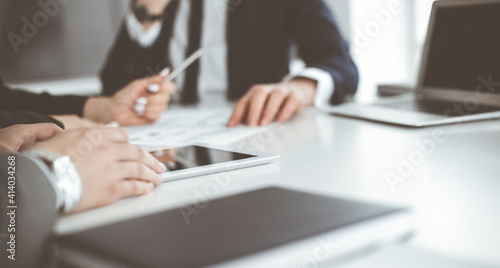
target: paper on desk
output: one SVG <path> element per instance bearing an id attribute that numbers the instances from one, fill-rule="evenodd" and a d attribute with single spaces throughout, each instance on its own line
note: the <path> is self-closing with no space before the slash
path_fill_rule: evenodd
<path id="1" fill-rule="evenodd" d="M 203 143 L 215 145 L 224 145 L 229 144 L 259 133 L 266 129 L 262 127 L 254 127 L 240 126 L 233 128 L 227 128 L 225 125 L 231 113 L 231 109 L 173 109 L 165 112 L 155 124 L 149 126 L 127 127 L 124 128 L 130 136 L 131 143 L 137 145 L 145 147 L 167 147 L 191 143 Z"/>

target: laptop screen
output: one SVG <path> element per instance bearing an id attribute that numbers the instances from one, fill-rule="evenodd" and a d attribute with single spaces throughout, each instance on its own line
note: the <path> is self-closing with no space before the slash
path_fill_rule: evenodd
<path id="1" fill-rule="evenodd" d="M 431 43 L 429 47 L 426 67 L 424 71 L 422 82 L 423 87 L 450 89 L 475 90 L 480 84 L 479 76 L 487 79 L 491 75 L 492 81 L 500 82 L 500 2 L 483 4 L 455 6 L 441 6 L 436 9 L 434 28 L 431 38 Z"/>

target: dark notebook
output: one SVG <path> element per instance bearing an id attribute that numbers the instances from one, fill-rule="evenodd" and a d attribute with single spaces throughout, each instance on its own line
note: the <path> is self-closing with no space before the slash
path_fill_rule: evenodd
<path id="1" fill-rule="evenodd" d="M 189 216 L 190 223 L 187 224 L 180 208 L 97 228 L 79 233 L 58 237 L 58 246 L 63 249 L 70 249 L 74 253 L 103 258 L 123 267 L 200 267 L 214 264 L 255 253 L 281 245 L 324 233 L 369 220 L 404 212 L 404 209 L 385 207 L 278 188 L 267 188 L 259 190 L 210 201 L 206 207 L 200 210 L 198 215 Z M 185 207 L 184 213 L 195 207 Z"/>

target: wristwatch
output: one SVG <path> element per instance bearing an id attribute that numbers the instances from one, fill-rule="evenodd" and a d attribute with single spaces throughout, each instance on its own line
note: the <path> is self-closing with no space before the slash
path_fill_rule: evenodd
<path id="1" fill-rule="evenodd" d="M 81 180 L 78 172 L 74 164 L 73 164 L 68 156 L 56 154 L 55 153 L 39 150 L 28 150 L 22 154 L 38 158 L 44 161 L 54 174 L 55 181 L 54 183 L 62 198 L 62 209 L 65 213 L 71 211 L 80 201 L 82 190 Z"/>
<path id="2" fill-rule="evenodd" d="M 163 16 L 163 14 L 157 15 L 152 15 L 146 7 L 140 4 L 135 0 L 132 4 L 132 11 L 135 16 L 139 22 L 143 23 L 146 22 L 151 22 L 159 20 L 161 20 Z"/>

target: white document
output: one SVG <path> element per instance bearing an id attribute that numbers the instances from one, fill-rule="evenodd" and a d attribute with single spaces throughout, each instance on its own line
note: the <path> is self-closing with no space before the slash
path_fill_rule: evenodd
<path id="1" fill-rule="evenodd" d="M 214 145 L 224 145 L 229 144 L 259 133 L 266 129 L 263 127 L 249 127 L 241 125 L 234 128 L 229 128 L 225 126 L 231 114 L 232 110 L 228 108 L 219 109 L 209 108 L 198 109 L 194 108 L 177 108 L 167 110 L 155 124 L 147 126 L 124 127 L 130 137 L 130 143 L 144 147 L 167 147 L 193 143 L 202 143 Z"/>

